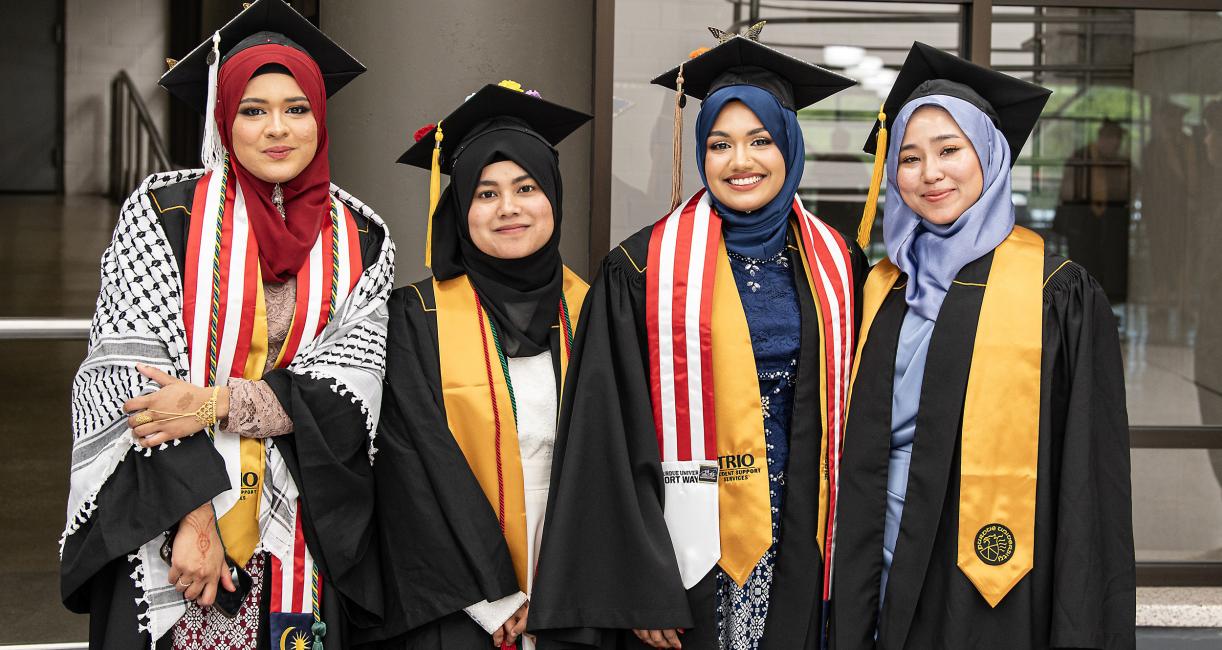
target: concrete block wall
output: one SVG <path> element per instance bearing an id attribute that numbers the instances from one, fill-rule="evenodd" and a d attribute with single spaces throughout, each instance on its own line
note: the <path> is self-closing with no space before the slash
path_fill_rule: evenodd
<path id="1" fill-rule="evenodd" d="M 109 171 L 110 109 L 110 83 L 120 70 L 126 70 L 133 79 L 164 137 L 168 112 L 168 95 L 155 85 L 164 70 L 168 40 L 169 4 L 166 0 L 66 0 L 65 12 L 64 179 L 65 192 L 69 194 L 98 194 L 106 191 Z"/>

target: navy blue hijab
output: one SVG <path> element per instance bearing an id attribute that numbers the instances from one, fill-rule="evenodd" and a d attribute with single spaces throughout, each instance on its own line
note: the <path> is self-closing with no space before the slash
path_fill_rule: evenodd
<path id="1" fill-rule="evenodd" d="M 720 88 L 706 97 L 696 121 L 696 160 L 702 182 L 708 187 L 704 166 L 704 161 L 708 136 L 716 119 L 726 104 L 732 101 L 740 101 L 753 111 L 772 138 L 785 159 L 786 175 L 782 188 L 772 200 L 760 209 L 749 212 L 734 211 L 721 203 L 710 193 L 709 197 L 717 213 L 723 221 L 722 233 L 728 250 L 757 259 L 767 259 L 781 251 L 785 244 L 788 219 L 803 172 L 805 154 L 803 138 L 795 111 L 784 108 L 776 97 L 768 91 L 752 85 L 734 85 Z"/>

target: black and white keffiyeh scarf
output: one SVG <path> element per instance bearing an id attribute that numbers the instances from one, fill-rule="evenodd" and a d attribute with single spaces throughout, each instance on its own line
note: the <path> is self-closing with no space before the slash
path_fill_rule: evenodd
<path id="1" fill-rule="evenodd" d="M 182 277 L 149 195 L 152 190 L 204 176 L 202 169 L 150 175 L 124 203 L 111 243 L 102 257 L 100 292 L 90 334 L 88 354 L 75 376 L 72 388 L 73 445 L 67 519 L 60 546 L 96 514 L 98 492 L 129 452 L 151 456 L 176 446 L 178 441 L 147 450 L 135 444 L 122 406 L 131 397 L 156 391 L 159 387 L 136 371 L 137 362 L 155 367 L 186 381 L 191 376 L 182 300 Z M 394 246 L 388 235 L 384 239 L 376 261 L 366 268 L 320 333 L 297 351 L 287 370 L 319 381 L 357 405 L 364 416 L 371 462 L 385 369 L 386 303 L 393 283 Z M 163 538 L 160 534 L 129 554 L 139 607 L 147 612 L 138 624 L 156 640 L 167 632 L 185 611 L 185 601 L 168 581 L 169 565 L 158 555 Z M 266 440 L 266 467 L 259 507 L 260 549 L 284 558 L 293 544 L 299 492 L 273 439 Z M 373 210 L 332 184 L 331 195 L 384 230 L 385 224 Z"/>

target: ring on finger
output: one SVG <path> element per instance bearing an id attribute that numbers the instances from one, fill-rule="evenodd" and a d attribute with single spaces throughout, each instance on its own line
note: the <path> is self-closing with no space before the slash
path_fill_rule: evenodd
<path id="1" fill-rule="evenodd" d="M 177 585 L 184 588 L 189 588 L 193 583 L 194 582 L 183 583 L 181 579 L 177 581 Z"/>
<path id="2" fill-rule="evenodd" d="M 151 422 L 155 419 L 150 411 L 146 410 L 139 413 L 134 416 L 132 422 L 133 426 L 137 427 Z"/>

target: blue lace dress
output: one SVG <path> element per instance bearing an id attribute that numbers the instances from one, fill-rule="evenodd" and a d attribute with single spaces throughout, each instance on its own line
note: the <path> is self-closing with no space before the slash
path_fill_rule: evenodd
<path id="1" fill-rule="evenodd" d="M 729 257 L 751 336 L 761 395 L 772 513 L 772 546 L 764 555 L 741 588 L 718 567 L 717 572 L 717 627 L 720 650 L 756 650 L 763 635 L 768 610 L 784 496 L 785 476 L 789 452 L 789 434 L 800 347 L 800 309 L 787 251 L 783 250 L 771 259 L 760 260 L 733 253 Z"/>

